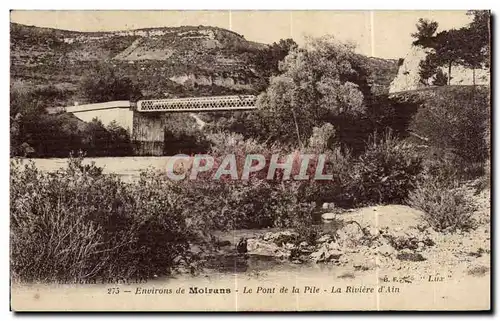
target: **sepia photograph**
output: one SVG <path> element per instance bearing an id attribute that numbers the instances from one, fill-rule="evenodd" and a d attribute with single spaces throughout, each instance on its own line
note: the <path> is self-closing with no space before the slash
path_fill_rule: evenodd
<path id="1" fill-rule="evenodd" d="M 487 10 L 356 11 L 174 10 L 11 10 L 10 15 L 10 307 L 11 311 L 212 311 L 491 311 L 491 12 Z"/>

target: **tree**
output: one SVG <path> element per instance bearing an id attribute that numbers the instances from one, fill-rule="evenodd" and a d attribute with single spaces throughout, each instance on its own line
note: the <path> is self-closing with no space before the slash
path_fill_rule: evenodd
<path id="1" fill-rule="evenodd" d="M 447 66 L 448 70 L 448 86 L 451 82 L 451 69 L 454 64 L 458 64 L 463 65 L 463 61 L 465 49 L 467 41 L 467 32 L 465 28 L 459 29 L 453 29 L 441 32 L 436 35 L 435 54 L 439 65 L 443 66 Z"/>
<path id="2" fill-rule="evenodd" d="M 448 78 L 447 83 L 449 86 L 451 79 L 451 69 L 453 65 L 461 65 L 473 69 L 473 81 L 475 85 L 475 69 L 483 67 L 482 65 L 489 62 L 489 45 L 490 33 L 489 29 L 490 15 L 489 11 L 469 11 L 468 14 L 473 16 L 473 20 L 468 26 L 458 29 L 454 29 L 442 31 L 434 35 L 437 29 L 438 24 L 425 19 L 419 19 L 419 23 L 417 27 L 418 32 L 411 35 L 416 39 L 412 44 L 427 48 L 434 49 L 427 58 L 425 62 L 420 65 L 421 69 L 420 73 L 423 81 L 427 81 L 434 67 L 445 66 L 448 68 Z"/>
<path id="3" fill-rule="evenodd" d="M 132 145 L 130 137 L 129 131 L 122 127 L 114 120 L 106 126 L 106 130 L 108 131 L 109 135 L 109 150 L 110 148 L 109 154 L 113 156 L 128 156 L 133 155 Z"/>
<path id="4" fill-rule="evenodd" d="M 484 64 L 489 65 L 490 53 L 490 11 L 470 11 L 466 14 L 473 16 L 473 20 L 464 31 L 466 34 L 467 41 L 464 45 L 462 56 L 462 61 L 463 65 L 472 69 L 473 71 L 473 84 L 475 84 L 475 70 L 482 67 Z"/>
<path id="5" fill-rule="evenodd" d="M 271 76 L 276 76 L 279 72 L 279 62 L 281 61 L 289 54 L 290 50 L 296 49 L 298 46 L 296 42 L 293 39 L 289 38 L 287 39 L 282 39 L 277 43 L 275 42 L 268 47 L 259 51 L 255 57 L 255 64 L 258 69 L 262 71 L 263 77 L 267 80 Z"/>
<path id="6" fill-rule="evenodd" d="M 117 100 L 136 100 L 141 97 L 141 90 L 134 84 L 130 78 L 122 76 L 116 73 L 112 67 L 105 65 L 97 65 L 97 67 L 90 70 L 83 76 L 79 86 L 80 95 L 91 103 L 103 102 Z"/>
<path id="7" fill-rule="evenodd" d="M 448 75 L 445 73 L 440 69 L 438 69 L 435 75 L 435 77 L 433 83 L 434 86 L 443 86 L 447 84 Z"/>
<path id="8" fill-rule="evenodd" d="M 438 67 L 437 61 L 435 53 L 429 53 L 424 60 L 420 61 L 419 66 L 419 70 L 420 82 L 425 85 L 430 85 L 429 81 L 436 73 L 439 68 Z"/>
<path id="9" fill-rule="evenodd" d="M 416 39 L 412 44 L 416 46 L 421 46 L 425 48 L 434 47 L 434 35 L 438 27 L 438 23 L 434 21 L 431 21 L 427 19 L 420 18 L 418 24 L 416 25 L 417 29 L 417 32 L 412 34 L 411 36 Z"/>
<path id="10" fill-rule="evenodd" d="M 354 54 L 352 45 L 337 42 L 331 35 L 318 38 L 308 38 L 305 48 L 294 48 L 279 65 L 280 75 L 271 77 L 269 86 L 265 92 L 260 95 L 257 103 L 259 108 L 264 111 L 265 119 L 268 123 L 270 139 L 279 140 L 293 144 L 300 145 L 310 137 L 314 128 L 323 125 L 325 118 L 351 116 L 356 117 L 365 113 L 364 97 L 359 85 L 354 82 L 357 72 L 355 67 L 359 66 L 358 57 Z"/>

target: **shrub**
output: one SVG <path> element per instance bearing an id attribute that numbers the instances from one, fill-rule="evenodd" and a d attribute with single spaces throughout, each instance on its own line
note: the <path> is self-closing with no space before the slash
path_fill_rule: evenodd
<path id="1" fill-rule="evenodd" d="M 121 181 L 116 176 L 103 175 L 101 170 L 93 165 L 83 165 L 81 159 L 70 159 L 68 168 L 51 173 L 40 173 L 33 164 L 22 167 L 14 162 L 11 167 L 11 269 L 13 276 L 21 281 L 43 281 L 84 279 L 88 278 L 145 277 L 168 274 L 177 256 L 185 254 L 188 248 L 188 240 L 193 236 L 182 214 L 182 203 L 178 203 L 160 180 L 151 178 L 141 179 L 138 183 L 128 184 Z"/>
<path id="2" fill-rule="evenodd" d="M 477 163 L 482 163 L 487 159 L 488 153 L 487 143 L 484 139 L 490 117 L 490 99 L 488 89 L 478 86 L 444 86 L 422 94 L 428 95 L 414 117 L 410 125 L 410 131 L 426 139 L 426 144 L 440 150 L 451 152 L 461 159 L 462 165 Z"/>
<path id="3" fill-rule="evenodd" d="M 315 202 L 318 206 L 325 202 L 332 202 L 339 206 L 350 206 L 349 201 L 345 192 L 349 187 L 353 178 L 353 159 L 348 151 L 344 152 L 338 147 L 333 148 L 335 149 L 328 149 L 320 152 L 325 155 L 326 162 L 325 163 L 324 173 L 330 174 L 334 175 L 332 180 L 311 180 L 304 182 L 301 191 L 301 198 L 306 202 Z M 317 151 L 311 150 L 306 150 L 305 153 L 314 153 Z M 317 165 L 314 161 L 311 165 Z"/>
<path id="4" fill-rule="evenodd" d="M 180 198 L 185 205 L 187 215 L 190 219 L 204 221 L 208 230 L 218 229 L 280 227 L 295 227 L 301 219 L 312 223 L 312 212 L 313 208 L 305 198 L 303 191 L 309 181 L 285 181 L 281 180 L 282 171 L 277 171 L 276 176 L 271 180 L 266 179 L 272 153 L 284 156 L 290 154 L 287 149 L 276 144 L 270 145 L 260 144 L 251 139 L 246 140 L 239 134 L 216 133 L 209 136 L 212 146 L 209 153 L 214 159 L 214 165 L 211 170 L 199 173 L 196 180 L 187 179 L 171 183 L 171 188 Z M 266 160 L 266 166 L 258 172 L 251 173 L 248 180 L 236 180 L 227 175 L 214 180 L 214 176 L 223 160 L 229 154 L 235 155 L 238 179 L 241 177 L 247 154 L 262 154 Z M 298 161 L 296 156 L 293 161 Z M 296 174 L 292 171 L 292 176 Z"/>
<path id="5" fill-rule="evenodd" d="M 432 227 L 439 231 L 455 231 L 456 229 L 467 230 L 473 226 L 472 214 L 475 208 L 467 198 L 465 190 L 458 187 L 458 182 L 452 186 L 447 182 L 440 181 L 438 178 L 426 177 L 426 179 L 419 183 L 416 189 L 409 194 L 408 199 L 408 204 L 413 207 L 422 210 L 425 214 L 425 218 Z"/>
<path id="6" fill-rule="evenodd" d="M 130 78 L 120 75 L 112 67 L 101 64 L 100 65 L 92 66 L 86 72 L 81 79 L 78 90 L 80 95 L 86 99 L 90 103 L 94 103 L 118 100 L 137 100 L 142 96 L 141 91 L 137 85 Z"/>
<path id="7" fill-rule="evenodd" d="M 484 174 L 485 168 L 483 162 L 472 162 L 461 157 L 452 152 L 444 150 L 434 152 L 432 156 L 427 156 L 424 160 L 424 165 L 426 174 L 433 177 L 439 178 L 441 182 L 450 185 L 454 184 L 456 180 L 463 181 L 474 179 Z"/>
<path id="8" fill-rule="evenodd" d="M 189 221 L 198 222 L 198 226 L 203 225 L 203 237 L 208 236 L 212 230 L 221 230 L 247 228 L 285 227 L 296 227 L 302 222 L 312 223 L 313 206 L 300 200 L 298 191 L 301 184 L 297 182 L 282 182 L 263 180 L 259 178 L 251 178 L 247 181 L 235 180 L 213 180 L 209 178 L 194 180 L 184 180 L 170 183 L 172 191 L 183 205 L 185 215 Z"/>
<path id="9" fill-rule="evenodd" d="M 313 132 L 309 140 L 309 147 L 324 150 L 328 147 L 330 147 L 335 138 L 335 130 L 333 125 L 329 123 L 326 123 L 320 127 L 314 127 Z"/>
<path id="10" fill-rule="evenodd" d="M 352 182 L 347 189 L 349 198 L 353 205 L 358 205 L 378 203 L 404 203 L 409 191 L 413 189 L 422 171 L 422 158 L 415 151 L 413 146 L 393 138 L 391 132 L 386 132 L 385 136 L 381 139 L 377 139 L 376 134 L 371 138 L 365 153 L 361 155 L 354 166 Z"/>

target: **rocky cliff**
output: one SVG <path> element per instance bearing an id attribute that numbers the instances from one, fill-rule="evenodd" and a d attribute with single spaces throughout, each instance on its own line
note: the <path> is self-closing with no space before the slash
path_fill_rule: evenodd
<path id="1" fill-rule="evenodd" d="M 419 68 L 420 61 L 425 60 L 429 50 L 416 46 L 412 46 L 399 68 L 397 75 L 390 84 L 389 93 L 393 93 L 420 89 L 427 86 L 420 81 Z M 490 82 L 490 73 L 488 69 L 478 69 L 474 70 L 456 65 L 451 67 L 451 85 L 473 85 L 475 80 L 475 85 L 488 85 Z M 442 68 L 442 72 L 448 73 L 447 68 Z"/>
<path id="2" fill-rule="evenodd" d="M 148 98 L 177 97 L 249 93 L 256 94 L 262 89 L 267 74 L 263 66 L 256 63 L 259 57 L 268 45 L 248 41 L 241 35 L 229 30 L 207 26 L 166 27 L 112 32 L 81 32 L 37 27 L 11 23 L 11 83 L 15 86 L 28 86 L 32 87 L 53 85 L 73 95 L 67 98 L 68 102 L 78 101 L 76 90 L 77 85 L 85 71 L 94 68 L 96 64 L 106 64 L 115 69 L 118 74 L 131 78 L 134 82 L 139 84 L 143 95 Z M 397 73 L 397 64 L 395 60 L 360 56 L 369 85 L 374 93 L 388 93 L 390 83 Z"/>

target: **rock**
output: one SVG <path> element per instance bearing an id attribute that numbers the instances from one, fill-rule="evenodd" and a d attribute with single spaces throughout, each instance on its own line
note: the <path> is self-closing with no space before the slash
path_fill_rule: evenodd
<path id="1" fill-rule="evenodd" d="M 375 256 L 368 256 L 362 253 L 356 253 L 349 257 L 349 261 L 350 261 L 354 269 L 357 270 L 363 271 L 375 269 L 377 266 Z"/>
<path id="2" fill-rule="evenodd" d="M 412 46 L 411 49 L 404 59 L 402 65 L 399 67 L 397 75 L 390 85 L 389 93 L 393 93 L 397 92 L 417 89 L 424 86 L 420 81 L 420 77 L 419 72 L 420 68 L 419 66 L 420 62 L 426 58 L 428 50 L 422 48 L 418 46 Z"/>
<path id="3" fill-rule="evenodd" d="M 322 220 L 326 221 L 330 221 L 335 219 L 337 216 L 337 214 L 332 212 L 327 212 L 329 213 L 323 213 L 321 216 Z"/>
<path id="4" fill-rule="evenodd" d="M 355 247 L 361 244 L 362 238 L 363 240 L 364 234 L 359 225 L 355 223 L 348 223 L 340 229 L 337 232 L 338 239 L 341 244 L 345 247 Z"/>
<path id="5" fill-rule="evenodd" d="M 368 227 L 370 228 L 366 228 L 365 231 L 367 235 L 370 239 L 374 239 L 380 236 L 380 232 L 378 228 L 372 227 Z"/>
<path id="6" fill-rule="evenodd" d="M 311 252 L 310 258 L 313 262 L 317 263 L 324 262 L 328 262 L 334 260 L 338 260 L 341 256 L 343 254 L 339 247 L 336 243 L 333 242 L 329 244 L 323 243 L 319 249 L 312 253 Z"/>
<path id="7" fill-rule="evenodd" d="M 230 244 L 232 243 L 228 240 L 222 240 L 224 241 L 219 240 L 215 242 L 216 246 L 223 247 L 232 245 Z"/>
<path id="8" fill-rule="evenodd" d="M 190 246 L 190 252 L 193 254 L 197 255 L 203 252 L 202 248 L 199 245 L 193 244 L 191 245 Z"/>
<path id="9" fill-rule="evenodd" d="M 270 241 L 272 238 L 274 234 L 275 233 L 270 232 L 266 232 L 268 233 L 265 233 L 263 237 L 261 238 L 266 241 Z"/>
<path id="10" fill-rule="evenodd" d="M 399 230 L 389 231 L 383 236 L 390 240 L 391 245 L 397 250 L 408 249 L 415 250 L 419 248 L 419 243 L 421 242 L 425 245 L 432 246 L 436 243 L 425 233 L 420 232 L 417 228 L 412 228 L 405 230 Z"/>
<path id="11" fill-rule="evenodd" d="M 394 93 L 403 91 L 419 89 L 426 86 L 420 82 L 420 77 L 419 73 L 420 69 L 419 63 L 425 59 L 428 53 L 433 50 L 422 48 L 418 46 L 412 46 L 409 52 L 406 56 L 401 66 L 399 67 L 397 75 L 390 85 L 389 93 Z M 472 85 L 474 82 L 473 78 L 474 73 L 472 69 L 457 65 L 453 65 L 451 72 L 451 85 Z M 484 69 L 480 68 L 475 70 L 475 85 L 486 85 L 490 83 L 490 74 L 489 69 Z M 443 72 L 448 73 L 447 67 L 440 67 Z M 429 84 L 432 86 L 434 79 L 432 79 Z"/>
<path id="12" fill-rule="evenodd" d="M 303 248 L 309 246 L 308 242 L 304 241 L 300 243 L 299 246 L 301 248 Z"/>
<path id="13" fill-rule="evenodd" d="M 384 245 L 379 246 L 377 250 L 378 250 L 378 253 L 384 256 L 385 256 L 389 257 L 394 255 L 396 252 L 396 251 L 392 246 L 388 244 L 384 244 Z"/>
<path id="14" fill-rule="evenodd" d="M 243 254 L 247 253 L 248 252 L 247 245 L 247 239 L 245 238 L 240 238 L 240 239 L 237 245 L 236 244 L 236 249 L 238 253 Z"/>
<path id="15" fill-rule="evenodd" d="M 279 232 L 274 232 L 276 233 L 270 232 L 266 233 L 263 237 L 263 240 L 272 242 L 276 244 L 277 245 L 281 246 L 285 244 L 290 243 L 296 244 L 299 238 L 299 234 L 295 232 L 291 231 L 283 231 Z"/>
<path id="16" fill-rule="evenodd" d="M 349 264 L 349 257 L 347 255 L 343 255 L 339 258 L 338 262 L 343 265 L 347 264 L 348 262 Z"/>
<path id="17" fill-rule="evenodd" d="M 326 235 L 323 235 L 319 238 L 316 240 L 317 245 L 318 244 L 320 244 L 330 242 L 332 239 L 331 235 L 327 234 L 324 234 Z"/>
<path id="18" fill-rule="evenodd" d="M 336 250 L 340 251 L 341 249 L 339 245 L 339 244 L 334 241 L 332 241 L 328 243 L 328 246 L 327 244 L 328 249 L 332 250 Z"/>
<path id="19" fill-rule="evenodd" d="M 291 254 L 290 250 L 288 250 L 278 246 L 273 242 L 257 239 L 247 239 L 247 246 L 248 254 L 267 256 L 271 257 L 284 258 L 289 258 Z"/>
<path id="20" fill-rule="evenodd" d="M 329 209 L 333 209 L 335 208 L 335 204 L 333 203 L 323 203 L 322 205 L 322 209 L 326 210 Z"/>

